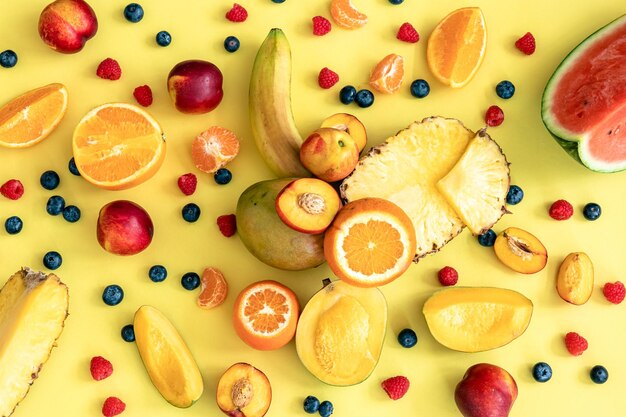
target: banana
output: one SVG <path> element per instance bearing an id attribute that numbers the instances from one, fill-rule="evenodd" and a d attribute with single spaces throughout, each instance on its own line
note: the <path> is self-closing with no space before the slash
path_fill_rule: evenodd
<path id="1" fill-rule="evenodd" d="M 311 173 L 302 166 L 299 156 L 299 150 L 303 140 L 295 124 L 291 104 L 291 50 L 287 38 L 281 29 L 273 28 L 269 33 L 259 49 L 253 66 L 249 91 L 249 111 L 252 134 L 258 149 L 263 158 L 271 170 L 279 177 L 310 177 Z"/>

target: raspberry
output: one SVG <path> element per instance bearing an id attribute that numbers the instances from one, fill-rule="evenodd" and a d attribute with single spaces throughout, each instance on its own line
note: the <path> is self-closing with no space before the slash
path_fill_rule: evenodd
<path id="1" fill-rule="evenodd" d="M 236 22 L 243 22 L 247 19 L 248 15 L 248 13 L 246 9 L 242 6 L 236 3 L 234 3 L 233 7 L 226 13 L 226 17 L 229 21 Z"/>
<path id="2" fill-rule="evenodd" d="M 527 55 L 531 55 L 535 52 L 536 44 L 534 36 L 528 31 L 524 36 L 518 39 L 515 43 L 516 48 L 522 52 Z"/>
<path id="3" fill-rule="evenodd" d="M 197 184 L 197 178 L 195 174 L 191 173 L 186 173 L 188 174 L 181 175 L 178 179 L 177 183 L 179 188 L 183 194 L 188 196 L 193 194 L 195 192 Z"/>
<path id="4" fill-rule="evenodd" d="M 335 85 L 339 80 L 339 75 L 325 66 L 319 73 L 318 80 L 319 86 L 325 89 L 328 89 Z"/>
<path id="5" fill-rule="evenodd" d="M 222 215 L 217 218 L 217 224 L 221 233 L 226 237 L 232 237 L 236 232 L 237 227 L 236 226 L 236 218 L 235 214 L 230 214 L 228 215 Z"/>
<path id="6" fill-rule="evenodd" d="M 1 186 L 0 187 L 0 192 L 3 196 L 12 200 L 18 200 L 24 194 L 24 189 L 23 185 L 19 180 L 15 179 L 10 179 Z"/>
<path id="7" fill-rule="evenodd" d="M 125 410 L 126 404 L 117 397 L 108 397 L 104 402 L 102 409 L 102 414 L 106 417 L 112 417 L 121 414 Z"/>
<path id="8" fill-rule="evenodd" d="M 110 376 L 113 372 L 113 368 L 111 362 L 101 356 L 96 356 L 91 359 L 90 366 L 90 371 L 92 376 L 94 380 L 99 381 L 104 379 Z"/>
<path id="9" fill-rule="evenodd" d="M 382 382 L 381 386 L 392 400 L 397 400 L 401 398 L 405 395 L 409 388 L 410 384 L 409 380 L 403 376 L 396 376 L 387 379 Z"/>
<path id="10" fill-rule="evenodd" d="M 98 66 L 97 71 L 97 76 L 104 79 L 113 80 L 117 80 L 121 77 L 122 73 L 121 67 L 117 61 L 111 58 L 107 58 L 101 62 Z"/>
<path id="11" fill-rule="evenodd" d="M 503 123 L 504 119 L 504 113 L 502 109 L 495 105 L 491 105 L 488 109 L 485 115 L 485 121 L 488 126 L 493 127 L 499 126 Z"/>
<path id="12" fill-rule="evenodd" d="M 439 269 L 438 276 L 439 282 L 444 286 L 451 286 L 455 285 L 458 281 L 458 272 L 453 268 L 449 266 L 446 266 L 440 270 Z"/>
<path id="13" fill-rule="evenodd" d="M 418 32 L 410 23 L 406 22 L 401 25 L 398 31 L 396 37 L 400 40 L 405 42 L 414 43 L 418 42 L 420 38 Z"/>
<path id="14" fill-rule="evenodd" d="M 567 201 L 562 199 L 554 202 L 551 206 L 549 210 L 549 214 L 553 219 L 558 220 L 566 220 L 570 218 L 573 214 L 573 206 Z"/>
<path id="15" fill-rule="evenodd" d="M 614 304 L 620 304 L 624 299 L 626 295 L 626 290 L 624 285 L 621 281 L 617 281 L 614 283 L 606 283 L 603 288 L 603 293 L 606 299 L 610 302 Z"/>
<path id="16" fill-rule="evenodd" d="M 331 24 L 329 20 L 324 17 L 320 16 L 316 16 L 312 18 L 313 26 L 313 34 L 317 36 L 321 36 L 325 35 L 331 31 Z"/>
<path id="17" fill-rule="evenodd" d="M 588 347 L 588 343 L 586 339 L 575 332 L 570 332 L 566 334 L 564 339 L 566 347 L 570 354 L 574 356 L 580 356 Z"/>
<path id="18" fill-rule="evenodd" d="M 133 92 L 133 95 L 137 101 L 141 106 L 148 107 L 152 104 L 153 100 L 153 96 L 151 88 L 147 85 L 143 85 L 135 88 Z"/>

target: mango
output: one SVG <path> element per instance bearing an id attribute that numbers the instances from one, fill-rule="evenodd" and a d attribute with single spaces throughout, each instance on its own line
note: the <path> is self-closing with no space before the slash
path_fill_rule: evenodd
<path id="1" fill-rule="evenodd" d="M 592 262 L 588 255 L 582 252 L 575 252 L 569 254 L 563 261 L 560 266 L 558 271 L 556 287 L 559 295 L 563 300 L 575 305 L 584 305 L 589 299 L 593 291 L 594 281 L 594 270 Z"/>

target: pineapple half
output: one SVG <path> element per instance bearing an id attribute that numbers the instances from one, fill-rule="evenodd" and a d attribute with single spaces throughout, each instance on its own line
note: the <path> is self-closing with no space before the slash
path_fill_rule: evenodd
<path id="1" fill-rule="evenodd" d="M 416 232 L 417 246 L 414 262 L 426 255 L 437 251 L 468 226 L 473 233 L 478 234 L 489 229 L 506 211 L 504 204 L 509 185 L 509 173 L 508 162 L 498 146 L 483 130 L 477 134 L 468 129 L 459 120 L 439 117 L 429 117 L 406 128 L 380 145 L 373 148 L 361 159 L 352 174 L 344 180 L 340 186 L 341 197 L 347 202 L 367 197 L 378 197 L 387 199 L 399 205 L 412 219 Z"/>
<path id="2" fill-rule="evenodd" d="M 50 353 L 62 331 L 68 312 L 68 288 L 53 274 L 47 275 L 41 272 L 36 272 L 28 268 L 24 268 L 12 275 L 0 291 L 0 417 L 9 417 L 19 402 L 24 398 Z"/>

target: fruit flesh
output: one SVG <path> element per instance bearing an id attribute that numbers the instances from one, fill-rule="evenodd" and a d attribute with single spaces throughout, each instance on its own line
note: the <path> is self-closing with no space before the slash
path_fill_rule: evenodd
<path id="1" fill-rule="evenodd" d="M 497 257 L 503 264 L 517 272 L 528 274 L 536 273 L 544 268 L 547 262 L 547 251 L 543 244 L 533 235 L 528 232 L 518 228 L 510 227 L 501 232 L 496 239 L 494 246 L 494 251 Z"/>
<path id="2" fill-rule="evenodd" d="M 575 252 L 569 254 L 563 261 L 559 268 L 557 279 L 557 292 L 563 300 L 575 305 L 582 305 L 588 301 L 593 291 L 594 279 L 594 271 L 592 262 L 588 255 L 582 252 Z"/>
<path id="3" fill-rule="evenodd" d="M 272 398 L 272 391 L 270 383 L 267 377 L 263 372 L 249 364 L 245 363 L 236 363 L 229 368 L 221 377 L 218 383 L 216 399 L 219 408 L 227 415 L 237 417 L 261 417 L 266 414 L 270 406 Z M 234 401 L 233 390 L 238 382 L 245 378 L 251 385 L 251 390 L 252 394 L 249 402 L 244 406 L 237 406 Z"/>

